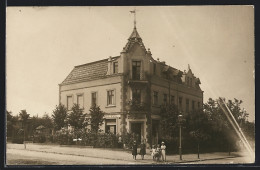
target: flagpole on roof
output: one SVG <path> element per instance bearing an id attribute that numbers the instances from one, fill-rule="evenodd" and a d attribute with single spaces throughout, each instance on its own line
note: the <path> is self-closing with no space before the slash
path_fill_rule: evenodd
<path id="1" fill-rule="evenodd" d="M 132 13 L 134 13 L 134 28 L 136 28 L 136 6 L 133 11 L 129 11 Z"/>
<path id="2" fill-rule="evenodd" d="M 134 28 L 136 28 L 136 8 L 135 6 L 134 13 Z"/>

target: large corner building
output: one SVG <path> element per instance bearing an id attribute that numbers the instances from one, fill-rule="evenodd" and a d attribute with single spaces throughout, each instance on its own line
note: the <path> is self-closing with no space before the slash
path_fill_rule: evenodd
<path id="1" fill-rule="evenodd" d="M 138 134 L 142 138 L 147 140 L 150 135 L 150 141 L 146 144 L 156 144 L 160 135 L 160 106 L 169 103 L 174 103 L 183 113 L 187 113 L 192 110 L 199 109 L 203 103 L 203 92 L 200 88 L 200 79 L 196 78 L 189 67 L 189 65 L 187 71 L 181 71 L 153 58 L 150 50 L 145 48 L 141 38 L 135 26 L 133 31 L 119 56 L 112 57 L 86 64 L 75 66 L 66 78 L 59 86 L 59 102 L 65 105 L 70 111 L 74 103 L 78 103 L 87 114 L 90 108 L 94 104 L 100 106 L 101 110 L 105 112 L 105 119 L 104 123 L 100 129 L 104 132 L 108 132 L 118 134 L 122 134 L 128 132 Z"/>

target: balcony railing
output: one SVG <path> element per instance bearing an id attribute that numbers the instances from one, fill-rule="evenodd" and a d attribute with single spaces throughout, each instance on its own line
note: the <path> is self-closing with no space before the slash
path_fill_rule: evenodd
<path id="1" fill-rule="evenodd" d="M 146 77 L 144 72 L 139 72 L 141 73 L 136 74 L 138 73 L 132 74 L 132 80 L 146 80 Z"/>
<path id="2" fill-rule="evenodd" d="M 131 100 L 127 103 L 126 108 L 128 111 L 145 111 L 146 109 L 146 104 L 144 102 L 140 102 L 132 100 Z"/>

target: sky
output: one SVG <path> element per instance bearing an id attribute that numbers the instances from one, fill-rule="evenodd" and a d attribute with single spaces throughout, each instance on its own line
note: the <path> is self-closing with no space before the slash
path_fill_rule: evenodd
<path id="1" fill-rule="evenodd" d="M 12 112 L 16 116 L 22 109 L 26 109 L 30 116 L 47 114 L 51 115 L 59 101 L 59 85 L 75 66 L 98 60 L 105 59 L 111 56 L 119 56 L 133 29 L 134 16 L 129 11 L 135 7 L 103 7 L 99 7 L 7 7 L 6 32 L 6 94 L 7 110 Z M 232 100 L 236 98 L 243 101 L 242 107 L 249 113 L 249 121 L 255 121 L 255 90 L 254 67 L 254 6 L 137 6 L 136 11 L 137 30 L 142 38 L 146 49 L 150 48 L 153 58 L 162 61 L 171 66 L 183 71 L 188 69 L 188 63 L 195 76 L 201 79 L 201 88 L 204 92 L 204 103 L 210 98 L 224 97 Z"/>

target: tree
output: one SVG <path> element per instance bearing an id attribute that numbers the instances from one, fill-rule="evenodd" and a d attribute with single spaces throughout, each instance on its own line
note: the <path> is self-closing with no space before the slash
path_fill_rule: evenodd
<path id="1" fill-rule="evenodd" d="M 21 113 L 20 111 L 19 116 L 23 124 L 25 124 L 26 123 L 28 119 L 30 114 L 29 113 L 28 115 L 26 110 L 21 110 Z"/>
<path id="2" fill-rule="evenodd" d="M 12 114 L 12 112 L 11 111 L 7 111 L 6 109 L 6 115 L 7 121 L 11 121 L 13 117 Z"/>
<path id="3" fill-rule="evenodd" d="M 42 125 L 46 127 L 51 128 L 53 127 L 53 123 L 51 117 L 46 113 L 45 113 L 42 118 Z"/>
<path id="4" fill-rule="evenodd" d="M 209 130 L 211 127 L 209 123 L 207 115 L 202 111 L 204 110 L 197 110 L 192 112 L 186 116 L 187 122 L 187 130 L 188 130 L 191 137 L 193 139 L 197 142 L 197 148 L 198 160 L 200 157 L 200 143 L 207 140 L 210 137 Z"/>
<path id="5" fill-rule="evenodd" d="M 56 106 L 55 110 L 53 110 L 52 117 L 54 124 L 54 126 L 55 130 L 59 130 L 65 126 L 66 124 L 65 119 L 66 121 L 67 114 L 67 110 L 65 106 L 61 104 L 57 105 L 59 106 Z"/>
<path id="6" fill-rule="evenodd" d="M 246 111 L 245 109 L 241 109 L 241 107 L 240 107 L 243 102 L 242 100 L 237 100 L 239 99 L 234 98 L 234 101 L 228 100 L 227 105 L 232 113 L 234 117 L 239 124 L 240 126 L 246 122 L 249 115 Z"/>
<path id="7" fill-rule="evenodd" d="M 83 109 L 80 108 L 78 104 L 74 104 L 72 108 L 72 112 L 69 113 L 67 117 L 67 123 L 72 126 L 77 130 L 82 128 L 86 126 L 87 125 L 85 120 L 86 114 L 83 114 Z"/>
<path id="8" fill-rule="evenodd" d="M 104 118 L 104 114 L 106 114 L 102 111 L 101 110 L 99 106 L 94 105 L 90 108 L 89 112 L 90 110 L 90 120 L 91 130 L 95 133 L 97 133 L 99 129 L 99 127 L 103 124 Z"/>
<path id="9" fill-rule="evenodd" d="M 24 134 L 24 142 L 25 140 L 26 128 L 27 120 L 29 119 L 29 115 L 31 114 L 27 114 L 27 111 L 25 110 L 21 110 L 21 112 L 19 114 L 20 120 L 22 121 L 22 125 Z M 26 149 L 26 144 L 25 147 Z"/>
<path id="10" fill-rule="evenodd" d="M 13 128 L 13 118 L 11 110 L 10 112 L 6 110 L 6 126 L 7 136 L 10 137 L 12 136 Z"/>
<path id="11" fill-rule="evenodd" d="M 177 136 L 175 135 L 178 134 L 179 127 L 178 124 L 178 116 L 180 113 L 176 105 L 172 104 L 173 105 L 165 105 L 161 107 L 160 116 L 161 114 L 161 119 L 160 124 L 162 132 L 162 137 L 165 138 L 169 138 L 171 139 Z"/>
<path id="12" fill-rule="evenodd" d="M 226 116 L 216 101 L 211 98 L 209 98 L 208 102 L 204 104 L 204 112 L 208 115 L 209 119 L 209 122 L 212 128 L 211 129 L 212 144 L 213 142 L 216 147 L 218 145 L 221 149 L 225 149 L 224 145 L 228 146 L 229 153 L 233 146 L 233 150 L 234 148 L 234 144 L 237 140 L 238 142 L 238 137 L 235 132 L 235 131 L 228 120 Z M 243 109 L 241 109 L 241 106 L 242 100 L 234 99 L 234 101 L 228 100 L 228 102 L 224 101 L 227 105 L 235 119 L 239 124 L 242 129 L 243 127 L 242 125 L 246 122 L 247 122 L 248 113 Z"/>

